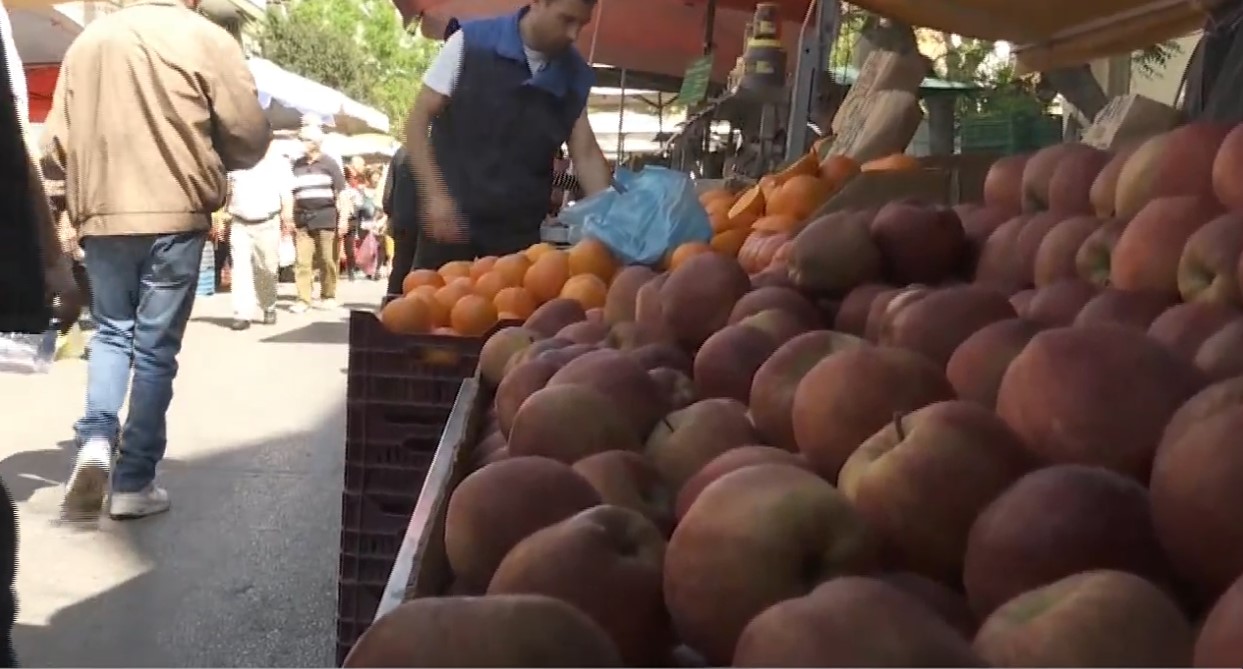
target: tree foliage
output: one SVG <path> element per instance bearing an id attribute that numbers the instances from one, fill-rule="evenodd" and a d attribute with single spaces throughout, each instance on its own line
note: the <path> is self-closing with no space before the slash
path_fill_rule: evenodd
<path id="1" fill-rule="evenodd" d="M 356 100 L 375 107 L 389 116 L 394 134 L 401 135 L 404 120 L 425 70 L 439 48 L 439 43 L 421 36 L 415 28 L 407 31 L 390 0 L 294 0 L 270 8 L 258 30 L 259 42 L 263 56 L 285 69 L 335 89 Z"/>

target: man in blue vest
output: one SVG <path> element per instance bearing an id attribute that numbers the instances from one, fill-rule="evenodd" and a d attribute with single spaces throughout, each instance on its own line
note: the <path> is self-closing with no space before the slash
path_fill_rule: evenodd
<path id="1" fill-rule="evenodd" d="M 434 269 L 450 261 L 517 252 L 539 241 L 539 229 L 547 213 L 556 152 L 566 144 L 580 183 L 589 195 L 610 185 L 611 171 L 588 122 L 586 103 L 595 76 L 573 45 L 583 27 L 589 23 L 598 0 L 535 0 L 514 14 L 465 22 L 451 35 L 427 71 L 409 117 L 406 134 L 409 159 L 421 192 L 423 218 L 414 267 Z"/>

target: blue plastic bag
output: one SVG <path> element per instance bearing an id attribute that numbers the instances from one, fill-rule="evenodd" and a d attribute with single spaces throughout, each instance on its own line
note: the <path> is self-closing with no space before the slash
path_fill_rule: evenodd
<path id="1" fill-rule="evenodd" d="M 648 166 L 637 173 L 620 167 L 615 174 L 613 187 L 579 201 L 561 213 L 559 219 L 569 227 L 572 242 L 587 236 L 594 238 L 608 246 L 625 264 L 658 264 L 669 250 L 691 241 L 708 242 L 712 236 L 712 229 L 706 212 L 698 200 L 693 182 L 687 174 L 657 166 Z"/>

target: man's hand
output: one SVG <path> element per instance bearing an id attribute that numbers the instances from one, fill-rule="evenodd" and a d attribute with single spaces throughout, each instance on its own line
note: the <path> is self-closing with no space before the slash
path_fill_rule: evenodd
<path id="1" fill-rule="evenodd" d="M 47 298 L 52 305 L 54 317 L 59 321 L 61 334 L 66 332 L 79 320 L 86 297 L 74 277 L 72 264 L 68 256 L 62 256 L 60 260 L 53 265 L 45 269 L 45 281 L 48 293 Z"/>
<path id="2" fill-rule="evenodd" d="M 445 243 L 464 243 L 467 239 L 465 220 L 453 199 L 449 195 L 441 194 L 428 200 L 425 208 L 423 225 L 426 232 L 432 239 Z"/>

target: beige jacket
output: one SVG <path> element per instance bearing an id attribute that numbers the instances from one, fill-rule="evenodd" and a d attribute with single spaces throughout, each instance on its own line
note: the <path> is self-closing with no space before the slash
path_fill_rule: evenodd
<path id="1" fill-rule="evenodd" d="M 42 138 L 43 165 L 47 179 L 64 179 L 68 214 L 83 236 L 170 233 L 209 229 L 211 212 L 222 208 L 227 195 L 226 171 L 249 168 L 264 157 L 272 135 L 240 46 L 227 32 L 174 0 L 139 0 L 88 25 L 66 52 Z"/>

